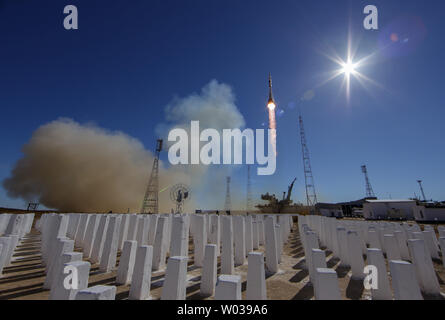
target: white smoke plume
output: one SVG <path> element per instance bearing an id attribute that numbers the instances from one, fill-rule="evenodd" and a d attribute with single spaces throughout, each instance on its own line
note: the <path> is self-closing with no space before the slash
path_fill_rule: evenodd
<path id="1" fill-rule="evenodd" d="M 166 141 L 169 131 L 174 128 L 182 128 L 190 132 L 190 121 L 199 121 L 200 131 L 208 128 L 217 129 L 222 137 L 222 129 L 244 128 L 245 121 L 236 104 L 236 99 L 232 89 L 229 85 L 213 80 L 202 88 L 201 93 L 195 93 L 183 98 L 175 98 L 165 109 L 165 116 L 166 122 L 159 125 L 157 129 L 158 134 Z M 219 165 L 210 166 L 202 165 L 180 165 L 181 171 L 191 177 L 191 186 L 195 199 L 203 209 L 223 209 L 226 189 L 226 176 L 233 174 L 235 166 Z M 245 190 L 236 190 L 233 182 L 231 195 L 232 201 L 232 208 L 241 209 L 245 208 Z"/>

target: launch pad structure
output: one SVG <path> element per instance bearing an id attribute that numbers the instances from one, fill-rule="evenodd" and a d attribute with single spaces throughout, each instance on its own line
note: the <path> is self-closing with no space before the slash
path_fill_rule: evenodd
<path id="1" fill-rule="evenodd" d="M 163 140 L 159 138 L 157 141 L 155 157 L 153 163 L 153 165 L 148 184 L 146 190 L 144 198 L 141 209 L 141 213 L 159 214 L 159 203 L 158 199 L 159 193 L 159 176 L 158 178 L 159 170 L 159 157 L 162 150 Z"/>

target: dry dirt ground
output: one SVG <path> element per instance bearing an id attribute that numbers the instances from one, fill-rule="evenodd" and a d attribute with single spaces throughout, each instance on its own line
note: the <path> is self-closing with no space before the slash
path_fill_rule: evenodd
<path id="1" fill-rule="evenodd" d="M 40 234 L 34 229 L 19 245 L 14 255 L 12 266 L 6 267 L 0 280 L 0 300 L 9 299 L 44 300 L 49 298 L 49 291 L 42 288 L 45 277 L 44 268 L 41 261 L 40 244 Z M 268 299 L 281 300 L 305 300 L 314 298 L 313 288 L 309 280 L 308 273 L 305 269 L 304 255 L 298 232 L 297 224 L 295 224 L 288 241 L 285 245 L 279 272 L 273 275 L 266 274 L 267 291 Z M 351 280 L 349 269 L 340 268 L 338 259 L 333 258 L 331 252 L 327 251 L 327 264 L 329 268 L 333 268 L 337 271 L 341 293 L 344 299 L 370 299 L 370 292 L 364 289 L 362 281 Z M 191 244 L 190 249 L 188 272 L 187 299 L 199 300 L 206 299 L 214 299 L 202 297 L 199 293 L 201 270 L 193 265 L 193 253 Z M 106 273 L 100 273 L 97 264 L 93 264 L 90 271 L 89 286 L 102 285 L 115 285 L 116 272 Z M 153 299 L 160 299 L 164 277 L 164 271 L 152 272 L 151 295 Z M 443 292 L 445 292 L 445 269 L 440 261 L 434 261 L 437 275 Z M 235 273 L 242 276 L 242 288 L 243 300 L 245 297 L 246 289 L 247 263 L 235 268 Z M 117 289 L 116 300 L 127 299 L 129 294 L 129 286 L 119 285 Z M 442 297 L 433 297 L 436 299 L 445 299 Z M 220 272 L 220 266 L 218 262 L 218 272 Z M 430 300 L 432 297 L 424 297 Z"/>

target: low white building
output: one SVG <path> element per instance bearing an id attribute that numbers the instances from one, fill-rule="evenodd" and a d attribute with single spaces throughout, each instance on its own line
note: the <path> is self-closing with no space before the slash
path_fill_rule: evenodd
<path id="1" fill-rule="evenodd" d="M 414 219 L 414 212 L 413 210 L 417 205 L 415 200 L 366 200 L 363 204 L 363 217 L 368 220 L 391 219 L 402 220 L 410 220 Z"/>
<path id="2" fill-rule="evenodd" d="M 419 203 L 418 205 L 413 208 L 414 217 L 416 221 L 423 222 L 444 222 L 445 220 L 445 206 L 441 205 L 442 206 L 438 206 L 434 204 L 423 203 Z"/>
<path id="3" fill-rule="evenodd" d="M 321 203 L 317 203 L 315 206 L 316 211 L 321 215 L 327 217 L 331 217 L 342 218 L 343 216 L 343 212 L 341 206 L 342 205 L 337 204 Z"/>

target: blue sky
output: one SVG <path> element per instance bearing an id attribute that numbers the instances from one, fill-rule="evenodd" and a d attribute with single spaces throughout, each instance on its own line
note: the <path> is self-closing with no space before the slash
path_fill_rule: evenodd
<path id="1" fill-rule="evenodd" d="M 219 1 L 215 0 L 175 1 L 70 1 L 66 3 L 60 1 L 0 0 L 0 180 L 8 177 L 14 164 L 21 156 L 21 147 L 39 126 L 60 117 L 69 117 L 80 123 L 93 122 L 103 128 L 122 131 L 140 140 L 148 149 L 153 149 L 156 125 L 164 120 L 164 107 L 176 96 L 183 97 L 198 91 L 212 79 L 231 85 L 236 97 L 236 103 L 249 128 L 261 128 L 266 119 L 267 75 L 272 72 L 276 100 L 283 113 L 278 119 L 278 168 L 274 177 L 255 177 L 253 181 L 255 197 L 267 190 L 281 195 L 294 176 L 298 178 L 293 199 L 304 202 L 304 182 L 299 131 L 297 124 L 299 108 L 303 114 L 316 187 L 320 200 L 333 202 L 358 199 L 364 196 L 365 188 L 360 166 L 366 163 L 375 193 L 381 198 L 408 198 L 419 192 L 416 180 L 423 179 L 426 197 L 445 201 L 444 180 L 444 95 L 445 3 L 433 0 L 371 1 L 379 10 L 379 31 L 368 31 L 363 28 L 363 9 L 370 1 L 319 0 L 315 1 Z M 375 52 L 368 64 L 359 68 L 360 72 L 375 81 L 379 85 L 367 84 L 363 88 L 356 79 L 351 78 L 351 95 L 348 102 L 342 84 L 343 76 L 319 86 L 337 66 L 324 55 L 335 52 L 345 59 L 349 29 L 358 60 Z M 63 7 L 68 4 L 78 5 L 79 13 L 79 31 L 66 31 L 63 27 Z M 22 201 L 8 198 L 0 187 L 0 206 L 23 206 Z M 241 186 L 245 183 L 245 171 L 239 169 L 231 181 Z M 315 97 L 303 101 L 302 96 L 312 89 Z M 397 35 L 397 42 L 387 47 L 391 33 Z"/>

